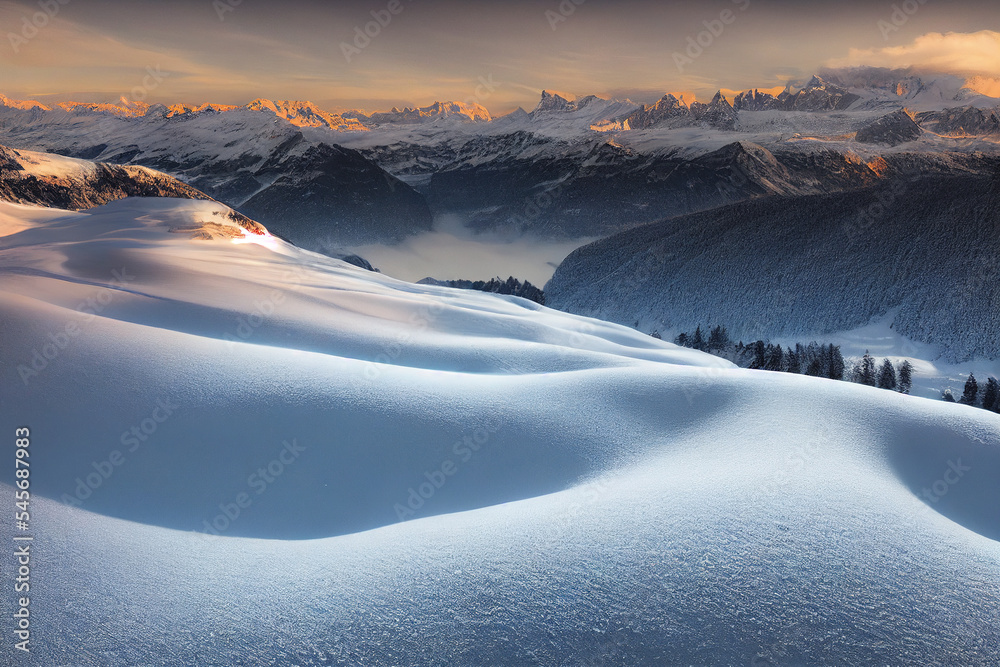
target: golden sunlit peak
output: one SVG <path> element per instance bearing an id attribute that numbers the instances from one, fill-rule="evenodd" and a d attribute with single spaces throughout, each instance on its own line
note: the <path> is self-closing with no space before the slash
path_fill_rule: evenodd
<path id="1" fill-rule="evenodd" d="M 1000 98 L 1000 78 L 989 77 L 985 76 L 975 76 L 966 80 L 965 87 L 974 92 L 989 97 L 996 98 Z"/>
<path id="2" fill-rule="evenodd" d="M 238 106 L 211 103 L 207 103 L 199 106 L 195 106 L 183 104 L 173 104 L 166 106 L 166 117 L 170 118 L 175 116 L 189 114 L 196 114 L 204 112 L 211 112 L 220 113 L 233 110 Z"/>
<path id="3" fill-rule="evenodd" d="M 46 111 L 52 110 L 51 108 L 37 101 L 33 100 L 22 101 L 10 99 L 4 95 L 0 94 L 0 105 L 11 108 L 15 108 L 23 110 L 29 110 L 33 108 L 37 108 Z"/>
<path id="4" fill-rule="evenodd" d="M 356 119 L 324 111 L 310 101 L 294 101 L 288 100 L 278 101 L 262 98 L 257 98 L 245 107 L 253 111 L 266 111 L 286 120 L 292 124 L 301 127 L 326 127 L 342 131 L 367 131 L 368 128 Z"/>
<path id="5" fill-rule="evenodd" d="M 151 106 L 144 102 L 130 100 L 124 96 L 119 99 L 118 103 L 89 103 L 65 102 L 58 104 L 59 108 L 69 112 L 90 112 L 102 114 L 109 114 L 122 117 L 139 117 L 145 115 Z"/>

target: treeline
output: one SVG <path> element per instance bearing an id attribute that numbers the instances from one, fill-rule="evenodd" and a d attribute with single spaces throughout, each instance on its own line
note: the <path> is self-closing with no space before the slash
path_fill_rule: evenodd
<path id="1" fill-rule="evenodd" d="M 908 394 L 912 387 L 912 366 L 909 361 L 904 361 L 897 370 L 889 359 L 884 359 L 880 365 L 868 352 L 849 371 L 839 346 L 814 342 L 787 347 L 760 340 L 748 344 L 733 341 L 724 326 L 716 326 L 706 331 L 699 326 L 693 333 L 682 333 L 675 338 L 674 343 L 681 346 L 698 350 L 722 357 L 744 368 L 784 372 L 858 383 Z M 652 337 L 661 338 L 658 332 L 652 332 Z"/>
<path id="2" fill-rule="evenodd" d="M 985 386 L 981 387 L 974 374 L 970 374 L 965 384 L 962 397 L 958 401 L 959 403 L 1000 413 L 1000 383 L 995 377 L 988 377 Z M 943 400 L 950 402 L 955 402 L 955 398 L 950 389 L 946 389 L 943 394 Z"/>
<path id="3" fill-rule="evenodd" d="M 512 295 L 533 301 L 541 305 L 545 305 L 545 295 L 543 290 L 533 285 L 527 280 L 522 282 L 512 276 L 505 280 L 498 277 L 486 281 L 454 280 L 448 280 L 444 281 L 428 278 L 419 281 L 418 284 L 441 286 L 462 289 L 466 289 L 505 295 Z"/>
<path id="4" fill-rule="evenodd" d="M 912 387 L 912 365 L 908 360 L 904 360 L 897 371 L 890 359 L 885 358 L 880 365 L 866 350 L 865 355 L 855 364 L 850 373 L 850 380 L 857 383 L 889 390 L 897 390 L 901 393 L 909 394 Z"/>

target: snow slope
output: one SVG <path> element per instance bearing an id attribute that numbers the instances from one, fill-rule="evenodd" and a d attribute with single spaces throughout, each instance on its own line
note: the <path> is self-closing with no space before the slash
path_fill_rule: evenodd
<path id="1" fill-rule="evenodd" d="M 403 283 L 289 246 L 274 237 L 216 233 L 228 209 L 212 202 L 128 199 L 72 215 L 0 203 L 0 322 L 5 432 L 31 427 L 34 549 L 31 608 L 35 664 L 290 665 L 365 664 L 993 664 L 1000 644 L 1000 419 L 983 411 L 817 379 L 742 370 L 618 326 L 552 311 L 518 299 Z M 37 350 L 45 362 L 27 374 Z"/>

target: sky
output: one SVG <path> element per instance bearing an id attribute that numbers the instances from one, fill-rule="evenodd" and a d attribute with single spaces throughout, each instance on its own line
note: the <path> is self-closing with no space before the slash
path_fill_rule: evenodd
<path id="1" fill-rule="evenodd" d="M 520 107 L 532 109 L 544 88 L 575 96 L 597 94 L 650 102 L 668 92 L 690 92 L 703 100 L 718 90 L 768 89 L 803 81 L 824 66 L 873 65 L 891 67 L 913 66 L 1000 78 L 1000 4 L 993 0 L 903 0 L 892 2 L 757 0 L 702 0 L 682 2 L 653 2 L 598 0 L 517 0 L 493 1 L 375 0 L 360 2 L 232 0 L 0 0 L 0 92 L 16 99 L 111 101 L 124 97 L 148 102 L 245 104 L 258 97 L 312 101 L 332 111 L 427 105 L 439 99 L 480 103 L 496 115 Z"/>

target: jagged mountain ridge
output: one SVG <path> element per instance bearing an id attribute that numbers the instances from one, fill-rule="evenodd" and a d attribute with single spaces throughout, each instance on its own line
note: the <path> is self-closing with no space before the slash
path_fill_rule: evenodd
<path id="1" fill-rule="evenodd" d="M 258 102 L 258 108 L 207 109 L 169 113 L 166 107 L 150 108 L 141 116 L 124 116 L 94 108 L 84 112 L 27 105 L 0 106 L 0 137 L 15 147 L 116 164 L 141 165 L 165 172 L 258 220 L 275 232 L 306 248 L 325 251 L 360 242 L 394 241 L 431 227 L 431 215 L 421 195 L 354 150 L 333 143 L 329 128 L 308 127 L 277 116 L 268 106 Z"/>
<path id="2" fill-rule="evenodd" d="M 464 146 L 457 152 L 468 157 L 434 171 L 427 190 L 433 210 L 458 212 L 476 229 L 509 228 L 561 237 L 607 235 L 615 230 L 641 224 L 659 212 L 671 216 L 692 213 L 759 197 L 788 196 L 851 191 L 886 181 L 921 174 L 977 173 L 989 167 L 980 154 L 948 154 L 896 153 L 867 157 L 851 151 L 842 152 L 832 147 L 781 145 L 769 148 L 747 141 L 736 141 L 704 154 L 691 155 L 680 150 L 645 156 L 613 143 L 599 140 L 585 146 L 556 142 L 537 135 L 522 133 L 489 140 L 478 146 Z"/>
<path id="3" fill-rule="evenodd" d="M 256 100 L 245 107 L 123 104 L 48 106 L 0 99 L 0 137 L 14 146 L 109 162 L 139 164 L 165 171 L 256 218 L 298 243 L 320 249 L 358 242 L 392 242 L 430 228 L 432 216 L 457 215 L 475 229 L 512 229 L 562 237 L 613 233 L 630 226 L 765 195 L 814 193 L 869 186 L 871 175 L 856 164 L 905 165 L 903 171 L 939 173 L 974 168 L 976 151 L 1000 151 L 1000 108 L 959 81 L 924 80 L 910 72 L 826 73 L 774 97 L 754 90 L 736 96 L 734 105 L 721 92 L 708 104 L 669 94 L 652 106 L 590 95 L 577 99 L 544 90 L 536 109 L 494 117 L 475 104 L 444 103 L 387 112 L 328 114 L 311 103 Z M 784 171 L 718 165 L 720 152 L 737 145 L 761 147 L 777 159 Z M 891 177 L 894 171 L 877 168 L 875 178 Z M 770 108 L 772 98 L 788 108 Z"/>
<path id="4" fill-rule="evenodd" d="M 905 108 L 904 109 L 879 118 L 858 130 L 855 137 L 858 142 L 895 146 L 916 140 L 921 135 L 922 130 Z"/>
<path id="5" fill-rule="evenodd" d="M 388 112 L 376 112 L 369 114 L 359 111 L 348 111 L 341 115 L 345 118 L 353 119 L 366 129 L 387 124 L 417 124 L 441 119 L 452 120 L 458 120 L 462 122 L 489 122 L 493 120 L 488 109 L 477 103 L 449 102 L 436 102 L 429 106 L 420 108 L 412 107 L 406 107 L 401 110 L 395 107 Z"/>
<path id="6" fill-rule="evenodd" d="M 667 124 L 677 127 L 702 123 L 720 130 L 734 131 L 738 124 L 738 116 L 734 108 L 719 91 L 707 105 L 697 102 L 689 104 L 671 94 L 667 94 L 653 106 L 644 106 L 626 117 L 621 123 L 622 130 L 637 129 L 645 129 Z"/>
<path id="7" fill-rule="evenodd" d="M 815 75 L 801 90 L 793 93 L 789 87 L 776 96 L 756 90 L 746 91 L 736 96 L 733 105 L 736 110 L 759 111 L 777 110 L 792 111 L 829 111 L 849 109 L 861 96 L 837 85 L 829 83 Z"/>

